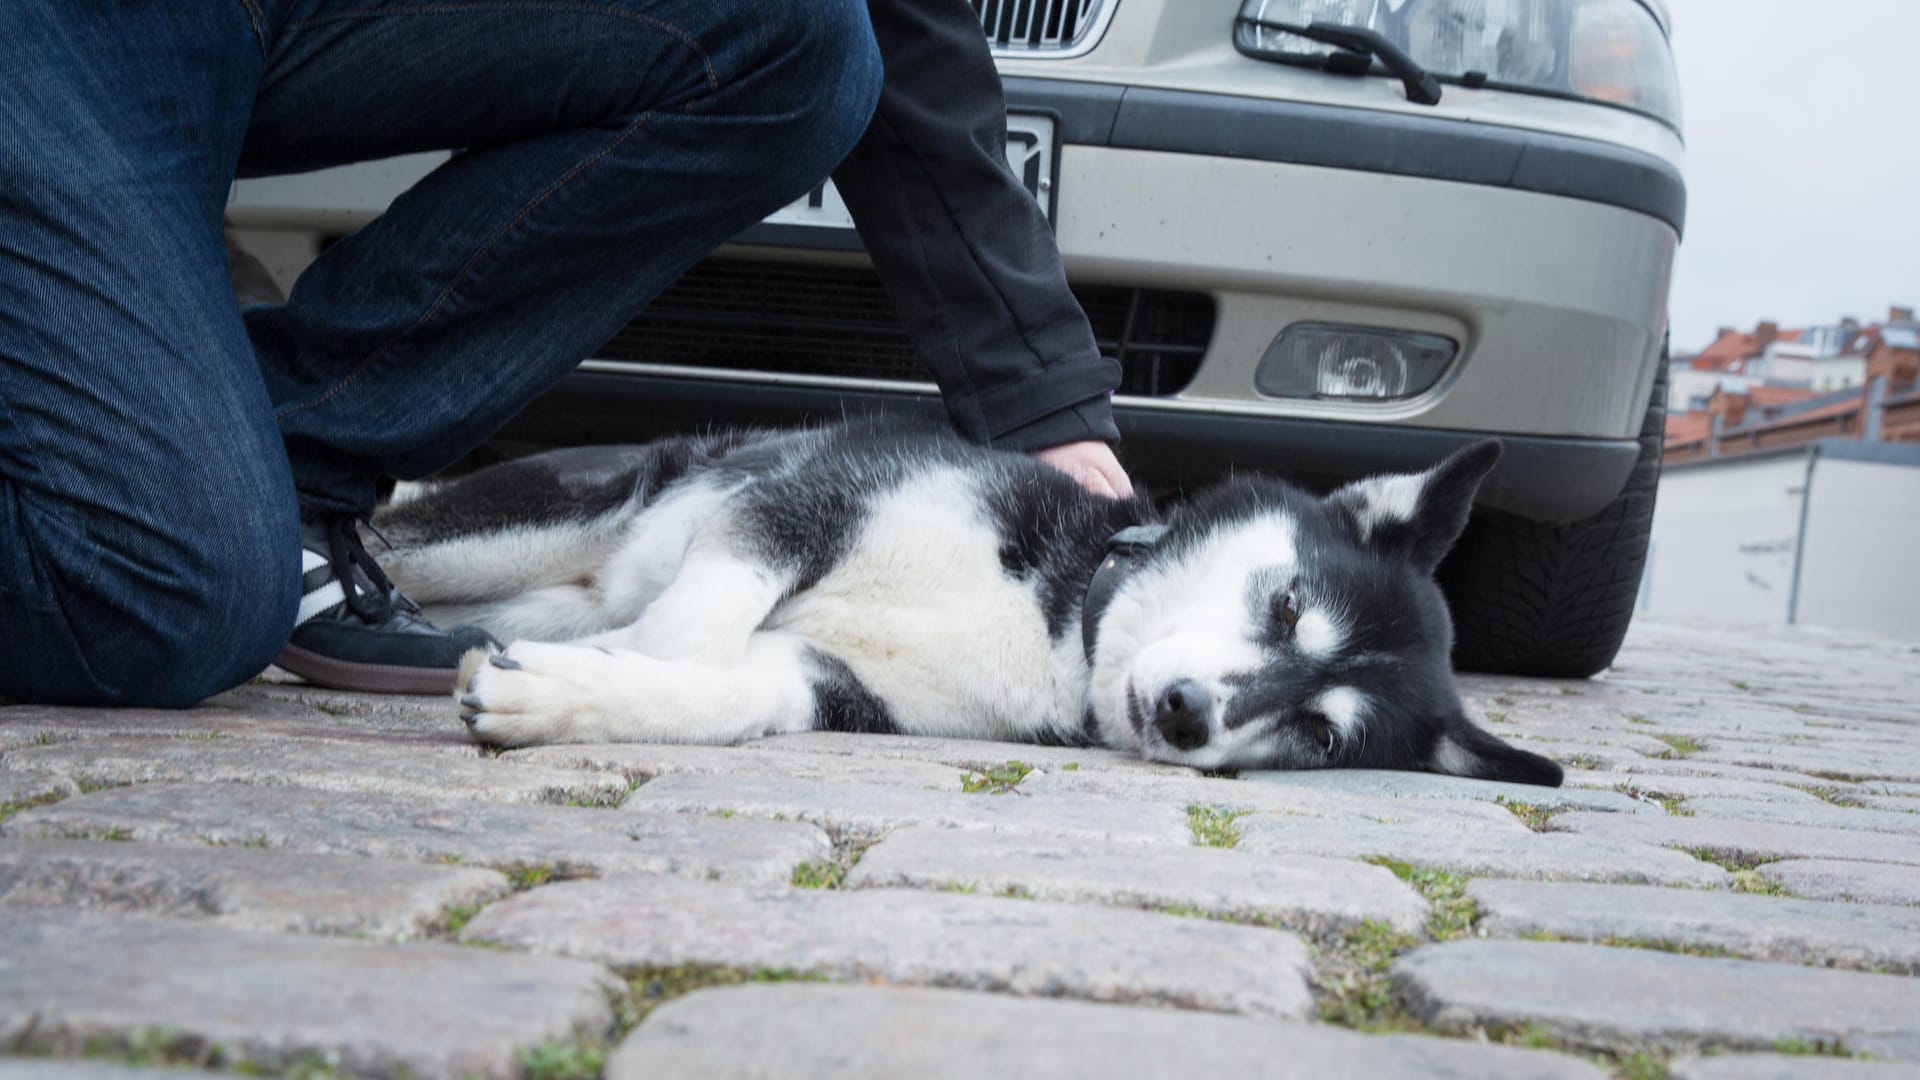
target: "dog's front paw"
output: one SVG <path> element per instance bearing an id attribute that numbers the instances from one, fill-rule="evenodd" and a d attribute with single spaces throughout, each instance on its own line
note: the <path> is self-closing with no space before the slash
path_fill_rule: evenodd
<path id="1" fill-rule="evenodd" d="M 520 642 L 497 654 L 476 650 L 464 658 L 455 692 L 464 722 L 477 742 L 506 749 L 555 742 L 582 741 L 603 737 L 611 718 L 618 681 L 608 667 L 610 654 L 601 649 Z"/>

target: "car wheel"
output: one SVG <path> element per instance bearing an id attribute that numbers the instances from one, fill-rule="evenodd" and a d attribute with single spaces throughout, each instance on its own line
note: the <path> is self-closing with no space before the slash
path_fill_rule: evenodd
<path id="1" fill-rule="evenodd" d="M 1541 677 L 1586 678 L 1603 670 L 1612 663 L 1631 621 L 1646 560 L 1660 472 L 1666 410 L 1667 358 L 1664 350 L 1639 439 L 1639 454 L 1621 495 L 1596 515 L 1570 524 L 1541 524 L 1496 511 L 1477 512 L 1437 575 L 1453 613 L 1455 626 L 1454 664 L 1462 670 Z"/>

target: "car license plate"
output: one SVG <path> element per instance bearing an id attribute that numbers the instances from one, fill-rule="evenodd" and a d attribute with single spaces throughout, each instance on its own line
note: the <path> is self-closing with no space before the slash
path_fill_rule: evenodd
<path id="1" fill-rule="evenodd" d="M 1036 199 L 1049 220 L 1053 217 L 1056 195 L 1054 191 L 1055 125 L 1051 117 L 1028 114 L 1009 114 L 1008 120 L 1007 157 L 1012 170 Z M 853 220 L 837 190 L 829 179 L 801 199 L 767 217 L 766 224 L 842 230 L 853 228 Z"/>

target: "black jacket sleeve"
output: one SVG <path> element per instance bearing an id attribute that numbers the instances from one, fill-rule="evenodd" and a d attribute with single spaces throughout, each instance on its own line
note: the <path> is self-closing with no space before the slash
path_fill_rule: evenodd
<path id="1" fill-rule="evenodd" d="M 1005 162 L 1005 94 L 977 18 L 965 0 L 868 0 L 871 18 L 885 67 L 883 92 L 869 130 L 833 177 L 922 361 L 939 382 L 952 423 L 975 441 L 1026 451 L 1083 439 L 1117 440 L 1109 397 L 1121 379 L 1118 363 L 1099 354 L 1084 312 L 1068 289 L 1060 255 L 1043 213 Z"/>

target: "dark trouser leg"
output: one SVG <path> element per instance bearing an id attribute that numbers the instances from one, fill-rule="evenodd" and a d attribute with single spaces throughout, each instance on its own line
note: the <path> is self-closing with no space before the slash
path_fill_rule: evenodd
<path id="1" fill-rule="evenodd" d="M 184 705 L 261 671 L 283 643 L 295 613 L 299 561 L 292 485 L 268 398 L 228 289 L 219 218 L 259 73 L 260 49 L 242 0 L 129 5 L 65 0 L 0 8 L 0 347 L 0 696 L 39 702 Z"/>
<path id="2" fill-rule="evenodd" d="M 862 0 L 750 3 L 739 0 L 610 0 L 560 5 L 536 0 L 296 0 L 270 7 L 266 73 L 240 169 L 261 174 L 426 148 L 468 147 L 396 202 L 385 216 L 332 247 L 300 278 L 286 306 L 250 309 L 247 321 L 287 446 L 303 507 L 318 512 L 365 512 L 378 475 L 423 476 L 465 454 L 618 329 L 682 271 L 739 230 L 807 190 L 837 164 L 864 129 L 879 90 L 880 70 Z"/>

